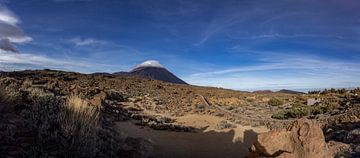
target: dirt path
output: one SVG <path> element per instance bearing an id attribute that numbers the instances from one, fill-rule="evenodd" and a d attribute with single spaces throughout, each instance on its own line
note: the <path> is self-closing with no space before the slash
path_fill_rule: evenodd
<path id="1" fill-rule="evenodd" d="M 178 124 L 199 128 L 200 130 L 195 133 L 176 132 L 164 131 L 159 131 L 134 125 L 132 122 L 117 122 L 117 128 L 124 134 L 131 137 L 139 137 L 147 139 L 154 144 L 153 157 L 182 157 L 186 158 L 197 157 L 208 157 L 212 158 L 223 157 L 244 157 L 248 154 L 248 149 L 256 138 L 257 133 L 268 131 L 265 127 L 254 128 L 241 126 L 239 125 L 235 128 L 223 130 L 216 130 L 216 124 L 225 119 L 219 117 L 204 115 L 189 115 L 176 118 Z"/>

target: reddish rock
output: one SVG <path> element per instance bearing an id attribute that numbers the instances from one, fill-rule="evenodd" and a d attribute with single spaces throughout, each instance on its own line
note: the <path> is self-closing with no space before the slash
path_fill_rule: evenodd
<path id="1" fill-rule="evenodd" d="M 251 153 L 249 157 L 268 157 L 291 158 L 325 158 L 332 157 L 339 151 L 346 148 L 345 144 L 331 142 L 331 148 L 326 144 L 324 136 L 319 124 L 315 121 L 306 119 L 300 119 L 295 122 L 292 126 L 285 130 L 276 130 L 265 133 L 259 135 L 257 140 L 251 149 Z"/>

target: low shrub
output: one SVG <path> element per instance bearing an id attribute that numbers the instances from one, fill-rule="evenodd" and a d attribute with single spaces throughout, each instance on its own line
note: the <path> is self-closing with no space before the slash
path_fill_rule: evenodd
<path id="1" fill-rule="evenodd" d="M 319 114 L 323 114 L 331 111 L 338 108 L 339 107 L 339 103 L 335 102 L 323 102 L 325 103 L 318 104 L 312 107 L 311 112 L 314 115 Z"/>
<path id="2" fill-rule="evenodd" d="M 277 98 L 271 98 L 268 102 L 269 105 L 274 106 L 278 106 L 284 104 L 283 101 Z"/>
<path id="3" fill-rule="evenodd" d="M 132 155 L 137 154 L 146 154 L 142 157 L 147 157 L 145 150 L 136 148 L 137 139 L 131 142 L 126 142 L 127 138 L 120 135 L 118 131 L 114 128 L 111 117 L 106 117 L 106 115 L 101 115 L 99 110 L 89 105 L 84 99 L 77 96 L 58 96 L 50 92 L 47 92 L 39 88 L 30 87 L 28 88 L 15 88 L 7 86 L 6 88 L 0 90 L 0 130 L 7 129 L 7 131 L 0 131 L 0 155 L 6 155 L 16 152 L 19 156 L 14 157 L 119 157 L 119 154 Z M 9 113 L 17 119 L 9 123 L 9 119 L 14 119 L 14 117 L 7 117 Z M 14 127 L 13 122 L 19 122 Z M 16 107 L 9 110 L 8 107 Z M 13 147 L 8 149 L 7 146 Z"/>
<path id="4" fill-rule="evenodd" d="M 280 111 L 272 115 L 272 118 L 277 119 L 287 119 L 290 117 L 287 115 L 287 111 L 283 110 L 281 111 Z"/>
<path id="5" fill-rule="evenodd" d="M 326 113 L 338 108 L 339 107 L 339 103 L 335 102 L 325 102 L 317 104 L 314 106 L 307 106 L 303 104 L 299 103 L 294 103 L 290 109 L 287 109 L 280 111 L 272 116 L 272 118 L 279 119 L 298 118 L 305 116 L 313 115 L 322 114 Z"/>
<path id="6" fill-rule="evenodd" d="M 49 157 L 53 156 L 58 157 L 96 157 L 99 151 L 98 148 L 98 144 L 101 143 L 97 135 L 101 128 L 99 121 L 100 121 L 99 112 L 94 108 L 88 105 L 86 101 L 76 96 L 71 96 L 67 98 L 59 97 L 49 94 L 43 93 L 37 90 L 38 91 L 28 93 L 27 97 L 29 109 L 22 112 L 26 119 L 29 130 L 36 133 L 36 140 L 30 150 L 28 150 L 26 155 L 30 157 Z"/>
<path id="7" fill-rule="evenodd" d="M 310 114 L 311 110 L 311 108 L 305 105 L 301 104 L 295 104 L 289 109 L 287 109 L 280 111 L 272 116 L 272 118 L 279 119 L 300 118 L 304 116 L 308 116 Z"/>

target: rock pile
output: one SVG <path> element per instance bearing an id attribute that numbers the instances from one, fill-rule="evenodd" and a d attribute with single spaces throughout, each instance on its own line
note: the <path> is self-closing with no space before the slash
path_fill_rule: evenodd
<path id="1" fill-rule="evenodd" d="M 220 130 L 232 128 L 235 128 L 236 126 L 232 124 L 227 122 L 228 121 L 221 121 L 217 124 L 216 129 Z"/>
<path id="2" fill-rule="evenodd" d="M 175 122 L 172 119 L 160 116 L 153 116 L 145 115 L 133 114 L 132 113 L 131 118 L 138 121 L 139 122 L 135 123 L 136 125 L 143 126 L 147 126 L 153 129 L 158 130 L 163 130 L 179 132 L 194 132 L 195 130 L 195 128 L 181 125 L 173 124 Z"/>

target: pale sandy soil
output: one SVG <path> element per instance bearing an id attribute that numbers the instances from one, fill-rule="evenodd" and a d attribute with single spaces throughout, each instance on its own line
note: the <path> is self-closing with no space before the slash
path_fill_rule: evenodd
<path id="1" fill-rule="evenodd" d="M 221 130 L 216 130 L 215 128 L 218 123 L 225 118 L 205 115 L 186 115 L 186 116 L 175 118 L 177 123 L 187 126 L 191 126 L 200 129 L 195 133 L 179 132 L 161 131 L 155 130 L 145 127 L 136 126 L 131 122 L 118 122 L 117 127 L 125 136 L 145 138 L 154 144 L 153 157 L 159 157 L 168 158 L 172 157 L 187 158 L 197 157 L 201 158 L 205 157 L 209 158 L 221 158 L 244 157 L 248 154 L 248 149 L 256 138 L 257 133 L 265 132 L 269 130 L 265 127 L 257 127 L 255 128 L 247 126 L 236 125 L 236 128 Z"/>

